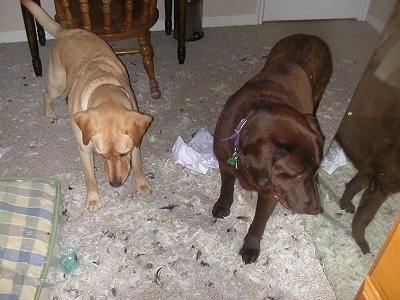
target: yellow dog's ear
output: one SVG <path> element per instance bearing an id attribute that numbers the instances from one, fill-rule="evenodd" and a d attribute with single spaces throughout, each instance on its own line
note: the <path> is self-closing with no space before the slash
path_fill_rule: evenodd
<path id="1" fill-rule="evenodd" d="M 125 119 L 126 133 L 132 140 L 135 146 L 135 147 L 139 147 L 141 143 L 142 138 L 153 119 L 154 118 L 150 116 L 145 114 L 142 114 L 136 111 L 130 111 L 125 114 Z"/>
<path id="2" fill-rule="evenodd" d="M 84 145 L 88 145 L 92 136 L 94 135 L 95 129 L 97 125 L 97 119 L 89 109 L 88 111 L 78 112 L 73 115 L 75 122 L 78 126 L 80 129 L 82 133 L 82 137 Z"/>

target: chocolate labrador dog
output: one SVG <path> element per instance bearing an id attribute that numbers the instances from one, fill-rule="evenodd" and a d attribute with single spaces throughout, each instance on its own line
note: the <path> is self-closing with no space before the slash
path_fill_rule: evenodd
<path id="1" fill-rule="evenodd" d="M 216 125 L 214 136 L 214 151 L 219 163 L 221 178 L 220 196 L 212 210 L 214 218 L 222 218 L 229 215 L 233 199 L 234 183 L 237 178 L 243 188 L 259 192 L 254 219 L 249 229 L 240 252 L 245 264 L 257 261 L 260 251 L 260 243 L 267 221 L 278 201 L 286 208 L 297 213 L 316 214 L 322 212 L 314 177 L 321 160 L 324 139 L 314 115 L 322 94 L 329 81 L 332 71 L 332 63 L 330 51 L 326 44 L 319 38 L 311 35 L 297 34 L 282 39 L 273 47 L 261 72 L 242 86 L 239 90 L 228 99 Z"/>

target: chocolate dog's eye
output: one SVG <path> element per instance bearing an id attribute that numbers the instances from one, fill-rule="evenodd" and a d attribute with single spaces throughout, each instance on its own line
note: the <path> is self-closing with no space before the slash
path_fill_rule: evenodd
<path id="1" fill-rule="evenodd" d="M 284 148 L 282 148 L 278 149 L 275 153 L 276 160 L 277 159 L 279 159 L 285 156 L 289 153 L 288 149 Z"/>

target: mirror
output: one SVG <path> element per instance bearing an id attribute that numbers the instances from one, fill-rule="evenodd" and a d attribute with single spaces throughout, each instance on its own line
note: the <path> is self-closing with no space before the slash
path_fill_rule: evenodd
<path id="1" fill-rule="evenodd" d="M 314 242 L 326 274 L 336 294 L 341 299 L 352 299 L 369 270 L 396 218 L 400 211 L 400 61 L 400 1 L 397 1 L 394 11 L 384 30 L 382 38 L 373 55 L 361 79 L 333 141 L 326 152 L 323 163 L 318 173 L 320 196 L 325 212 L 316 218 L 304 216 L 304 224 Z"/>

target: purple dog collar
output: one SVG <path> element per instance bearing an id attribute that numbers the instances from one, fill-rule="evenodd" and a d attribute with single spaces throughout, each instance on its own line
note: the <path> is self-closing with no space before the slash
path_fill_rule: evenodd
<path id="1" fill-rule="evenodd" d="M 241 119 L 238 125 L 235 129 L 233 134 L 230 136 L 226 138 L 221 139 L 221 141 L 234 140 L 234 152 L 232 156 L 226 162 L 230 165 L 235 166 L 236 169 L 238 169 L 238 158 L 237 154 L 240 142 L 240 135 L 241 131 L 248 120 L 254 113 L 254 111 L 251 111 L 247 116 L 246 118 Z"/>

